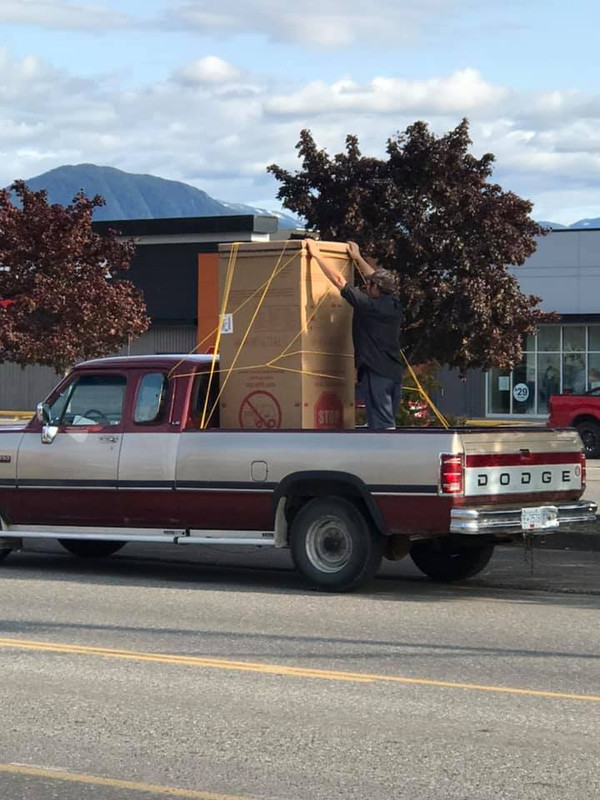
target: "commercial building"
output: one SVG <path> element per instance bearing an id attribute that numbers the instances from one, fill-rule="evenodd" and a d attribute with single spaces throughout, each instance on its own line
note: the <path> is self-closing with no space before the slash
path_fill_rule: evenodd
<path id="1" fill-rule="evenodd" d="M 538 334 L 526 338 L 523 361 L 511 370 L 472 371 L 463 382 L 455 373 L 445 370 L 441 374 L 442 387 L 438 399 L 442 408 L 449 413 L 475 418 L 529 420 L 546 418 L 548 396 L 565 391 L 582 392 L 600 385 L 600 229 L 559 229 L 539 239 L 537 250 L 523 266 L 512 270 L 523 292 L 542 297 L 541 309 L 559 314 L 556 323 L 541 325 Z"/>

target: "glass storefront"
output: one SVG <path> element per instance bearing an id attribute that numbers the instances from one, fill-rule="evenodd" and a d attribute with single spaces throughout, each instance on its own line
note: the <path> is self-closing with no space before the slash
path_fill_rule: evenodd
<path id="1" fill-rule="evenodd" d="M 527 338 L 522 362 L 511 371 L 492 369 L 487 373 L 487 415 L 543 416 L 547 413 L 548 399 L 551 395 L 569 391 L 575 394 L 600 386 L 600 325 L 547 325 L 540 328 L 537 336 Z"/>

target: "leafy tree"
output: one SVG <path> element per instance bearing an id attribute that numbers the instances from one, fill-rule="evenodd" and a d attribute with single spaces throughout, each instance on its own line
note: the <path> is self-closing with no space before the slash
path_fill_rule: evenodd
<path id="1" fill-rule="evenodd" d="M 492 153 L 478 159 L 468 152 L 471 144 L 467 119 L 454 129 L 437 138 L 424 122 L 417 122 L 388 141 L 386 160 L 362 156 L 356 135 L 347 135 L 345 151 L 330 157 L 325 150 L 318 148 L 309 130 L 302 130 L 297 148 L 303 167 L 293 174 L 274 164 L 267 168 L 281 184 L 277 195 L 285 207 L 305 218 L 307 229 L 318 229 L 323 240 L 355 240 L 365 255 L 375 256 L 381 266 L 398 271 L 405 312 L 404 347 L 412 364 L 434 360 L 465 371 L 470 368 L 510 367 L 521 359 L 524 335 L 535 333 L 539 322 L 554 318 L 538 309 L 540 298 L 523 294 L 507 267 L 521 265 L 536 249 L 535 237 L 546 232 L 529 217 L 533 204 L 489 181 L 494 160 Z"/>
<path id="2" fill-rule="evenodd" d="M 93 231 L 91 223 L 94 209 L 105 203 L 99 195 L 89 199 L 80 192 L 69 206 L 49 205 L 45 191 L 31 192 L 23 181 L 17 181 L 10 187 L 18 199 L 18 204 L 13 204 L 9 190 L 0 191 L 0 349 L 0 361 L 8 360 L 22 365 L 35 364 L 48 365 L 63 373 L 75 362 L 116 352 L 131 338 L 141 335 L 149 325 L 142 296 L 129 281 L 122 280 L 120 275 L 128 269 L 134 250 L 134 244 L 119 242 L 115 232 L 100 236 Z"/>

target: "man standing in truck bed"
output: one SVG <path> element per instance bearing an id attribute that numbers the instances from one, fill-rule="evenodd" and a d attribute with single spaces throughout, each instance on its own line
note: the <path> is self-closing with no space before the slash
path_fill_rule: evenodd
<path id="1" fill-rule="evenodd" d="M 344 277 L 322 257 L 317 242 L 308 238 L 307 247 L 310 256 L 314 258 L 325 275 L 339 290 L 341 295 L 353 308 L 353 339 L 360 392 L 364 398 L 369 429 L 395 429 L 395 415 L 401 399 L 403 370 L 400 352 L 400 337 L 403 314 L 397 294 L 397 280 L 393 273 L 384 269 L 375 269 L 361 256 L 358 246 L 351 241 L 348 246 L 348 254 L 366 280 L 366 292 L 347 283 Z"/>

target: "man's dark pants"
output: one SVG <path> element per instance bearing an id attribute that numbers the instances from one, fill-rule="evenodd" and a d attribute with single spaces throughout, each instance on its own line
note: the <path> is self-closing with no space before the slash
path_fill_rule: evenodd
<path id="1" fill-rule="evenodd" d="M 400 403 L 402 394 L 402 378 L 392 379 L 384 377 L 367 368 L 361 368 L 359 374 L 358 396 L 362 399 L 365 405 L 367 418 L 367 424 L 370 429 L 391 429 L 396 427 L 395 415 Z"/>

